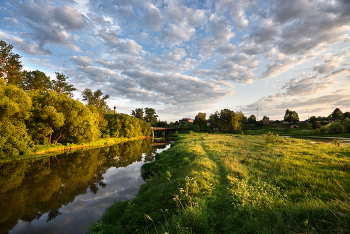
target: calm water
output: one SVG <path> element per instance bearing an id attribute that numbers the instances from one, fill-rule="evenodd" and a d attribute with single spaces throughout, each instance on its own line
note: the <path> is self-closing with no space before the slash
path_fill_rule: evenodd
<path id="1" fill-rule="evenodd" d="M 140 167 L 146 162 L 152 161 L 156 152 L 160 152 L 169 148 L 169 144 L 158 144 L 154 147 L 150 140 L 140 140 L 103 148 L 61 154 L 44 159 L 0 164 L 0 233 L 86 233 L 90 224 L 99 220 L 102 216 L 106 208 L 114 202 L 126 199 L 131 199 L 136 196 L 141 185 L 145 183 L 140 174 Z"/>

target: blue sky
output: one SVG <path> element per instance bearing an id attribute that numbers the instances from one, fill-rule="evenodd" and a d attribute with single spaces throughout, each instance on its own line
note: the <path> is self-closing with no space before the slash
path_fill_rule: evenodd
<path id="1" fill-rule="evenodd" d="M 350 38 L 350 0 L 297 0 L 293 1 L 223 0 L 190 1 L 172 0 L 78 0 L 45 1 L 33 0 L 29 1 L 5 0 L 0 3 L 0 39 L 14 46 L 15 52 L 19 54 L 26 70 L 39 69 L 54 79 L 56 71 L 64 73 L 78 90 L 75 94 L 75 98 L 81 99 L 81 92 L 86 88 L 93 90 L 101 89 L 104 94 L 110 95 L 108 102 L 111 108 L 117 107 L 118 112 L 130 114 L 134 108 L 154 107 L 161 120 L 175 121 L 184 117 L 193 118 L 199 111 L 208 115 L 225 108 L 242 112 L 248 117 L 259 109 L 259 120 L 264 114 L 272 119 L 282 119 L 287 108 L 296 111 L 302 121 L 313 115 L 327 116 L 337 107 L 344 111 L 350 111 L 350 80 L 349 76 Z"/>

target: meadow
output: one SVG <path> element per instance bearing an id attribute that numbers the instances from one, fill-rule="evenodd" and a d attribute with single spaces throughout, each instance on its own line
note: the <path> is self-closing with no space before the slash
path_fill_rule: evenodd
<path id="1" fill-rule="evenodd" d="M 350 145 L 332 144 L 313 144 L 309 140 L 279 137 L 271 132 L 263 135 L 259 135 L 208 133 L 191 133 L 189 134 L 180 134 L 179 138 L 168 151 L 156 155 L 156 161 L 144 165 L 141 170 L 147 181 L 141 188 L 137 197 L 132 200 L 118 202 L 109 207 L 101 220 L 89 226 L 90 233 L 290 233 L 350 233 L 350 186 L 349 182 L 350 170 Z"/>

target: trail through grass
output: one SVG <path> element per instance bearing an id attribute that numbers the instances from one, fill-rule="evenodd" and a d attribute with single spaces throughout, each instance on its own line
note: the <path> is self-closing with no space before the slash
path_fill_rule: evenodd
<path id="1" fill-rule="evenodd" d="M 144 165 L 141 172 L 151 175 L 134 200 L 130 201 L 118 202 L 109 207 L 101 221 L 90 226 L 90 233 L 259 233 L 350 233 L 349 220 L 349 200 L 344 195 L 349 194 L 350 158 L 350 147 L 327 144 L 313 144 L 307 140 L 281 138 L 273 134 L 261 136 L 222 134 L 193 134 L 182 135 L 172 148 L 156 156 L 156 161 Z M 343 190 L 338 190 L 340 184 Z"/>

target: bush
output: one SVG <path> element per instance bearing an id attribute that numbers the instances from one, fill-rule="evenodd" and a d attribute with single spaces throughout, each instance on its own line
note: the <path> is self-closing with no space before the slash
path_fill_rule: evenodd
<path id="1" fill-rule="evenodd" d="M 318 127 L 315 131 L 315 133 L 318 133 L 316 134 L 320 133 L 320 129 Z"/>
<path id="2" fill-rule="evenodd" d="M 312 123 L 312 128 L 314 129 L 318 129 L 322 126 L 321 125 L 320 121 L 316 121 Z"/>
<path id="3" fill-rule="evenodd" d="M 350 119 L 348 118 L 347 117 L 344 121 L 344 125 L 343 128 L 344 126 L 344 131 L 350 133 Z"/>
<path id="4" fill-rule="evenodd" d="M 322 133 L 322 134 L 327 132 L 327 130 L 325 126 L 321 126 L 320 129 L 319 127 L 320 133 Z"/>
<path id="5" fill-rule="evenodd" d="M 329 124 L 327 129 L 328 131 L 328 133 L 333 134 L 338 134 L 343 133 L 344 130 L 342 124 L 339 122 L 334 122 L 330 124 Z"/>

